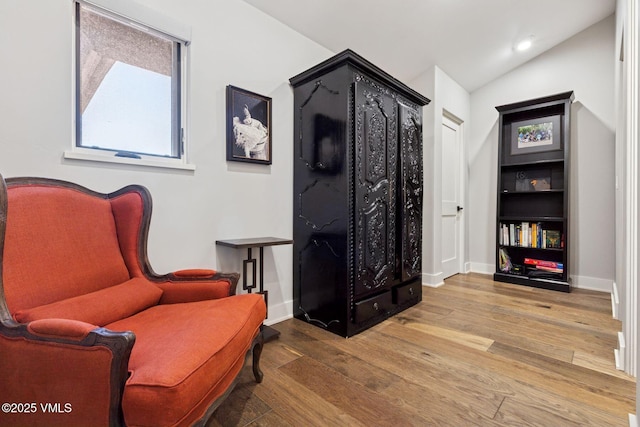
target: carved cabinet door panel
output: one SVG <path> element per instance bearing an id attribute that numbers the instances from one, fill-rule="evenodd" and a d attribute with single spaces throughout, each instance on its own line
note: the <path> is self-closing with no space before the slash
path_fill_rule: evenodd
<path id="1" fill-rule="evenodd" d="M 422 127 L 420 112 L 415 108 L 400 104 L 399 110 L 400 130 L 399 154 L 400 158 L 399 178 L 400 186 L 400 191 L 398 196 L 401 201 L 398 212 L 400 217 L 396 220 L 401 224 L 398 238 L 401 240 L 401 280 L 407 280 L 421 274 L 422 259 L 421 255 L 422 241 L 422 206 L 423 202 L 422 139 L 421 131 Z"/>
<path id="2" fill-rule="evenodd" d="M 366 81 L 360 80 L 354 84 L 354 172 L 355 258 L 355 278 L 354 291 L 356 296 L 390 285 L 395 275 L 396 221 L 395 200 L 396 196 L 397 154 L 397 104 L 386 90 Z"/>

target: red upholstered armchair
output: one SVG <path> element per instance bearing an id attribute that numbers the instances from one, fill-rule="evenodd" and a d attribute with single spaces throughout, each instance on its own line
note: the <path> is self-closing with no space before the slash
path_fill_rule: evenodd
<path id="1" fill-rule="evenodd" d="M 110 194 L 101 194 L 72 183 L 40 178 L 11 178 L 4 181 L 0 175 L 0 405 L 0 425 L 91 426 L 105 425 L 164 426 L 203 424 L 231 390 L 248 354 L 253 353 L 253 372 L 258 383 L 263 379 L 258 360 L 262 349 L 261 323 L 265 317 L 265 304 L 260 296 L 254 294 L 234 295 L 239 275 L 217 273 L 211 270 L 186 270 L 165 275 L 156 274 L 149 265 L 146 248 L 152 204 L 149 193 L 144 187 L 132 185 Z"/>

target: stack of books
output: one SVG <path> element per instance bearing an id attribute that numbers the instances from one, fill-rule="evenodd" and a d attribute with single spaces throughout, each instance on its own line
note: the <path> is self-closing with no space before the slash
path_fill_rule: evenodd
<path id="1" fill-rule="evenodd" d="M 532 267 L 538 270 L 555 273 L 563 274 L 563 263 L 551 261 L 535 259 L 531 258 L 524 258 L 524 264 L 528 266 Z"/>

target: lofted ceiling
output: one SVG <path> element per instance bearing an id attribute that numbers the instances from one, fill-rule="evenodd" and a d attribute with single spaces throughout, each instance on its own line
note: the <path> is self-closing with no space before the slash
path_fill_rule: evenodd
<path id="1" fill-rule="evenodd" d="M 350 48 L 400 80 L 406 83 L 436 65 L 467 90 L 471 92 L 614 13 L 616 0 L 330 0 L 243 0 L 335 53 Z M 533 35 L 533 46 L 525 52 L 515 51 L 514 46 L 518 41 Z"/>

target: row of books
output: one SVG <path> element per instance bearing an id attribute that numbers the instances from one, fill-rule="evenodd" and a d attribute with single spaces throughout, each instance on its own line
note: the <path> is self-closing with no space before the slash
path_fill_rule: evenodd
<path id="1" fill-rule="evenodd" d="M 551 261 L 535 259 L 531 258 L 524 258 L 524 264 L 537 270 L 541 270 L 554 273 L 558 273 L 563 274 L 563 263 Z"/>
<path id="2" fill-rule="evenodd" d="M 512 223 L 506 224 L 500 223 L 499 243 L 503 246 L 531 247 L 536 248 L 564 248 L 564 236 L 559 230 L 545 229 L 542 223 L 537 223 L 523 222 L 521 223 Z"/>

